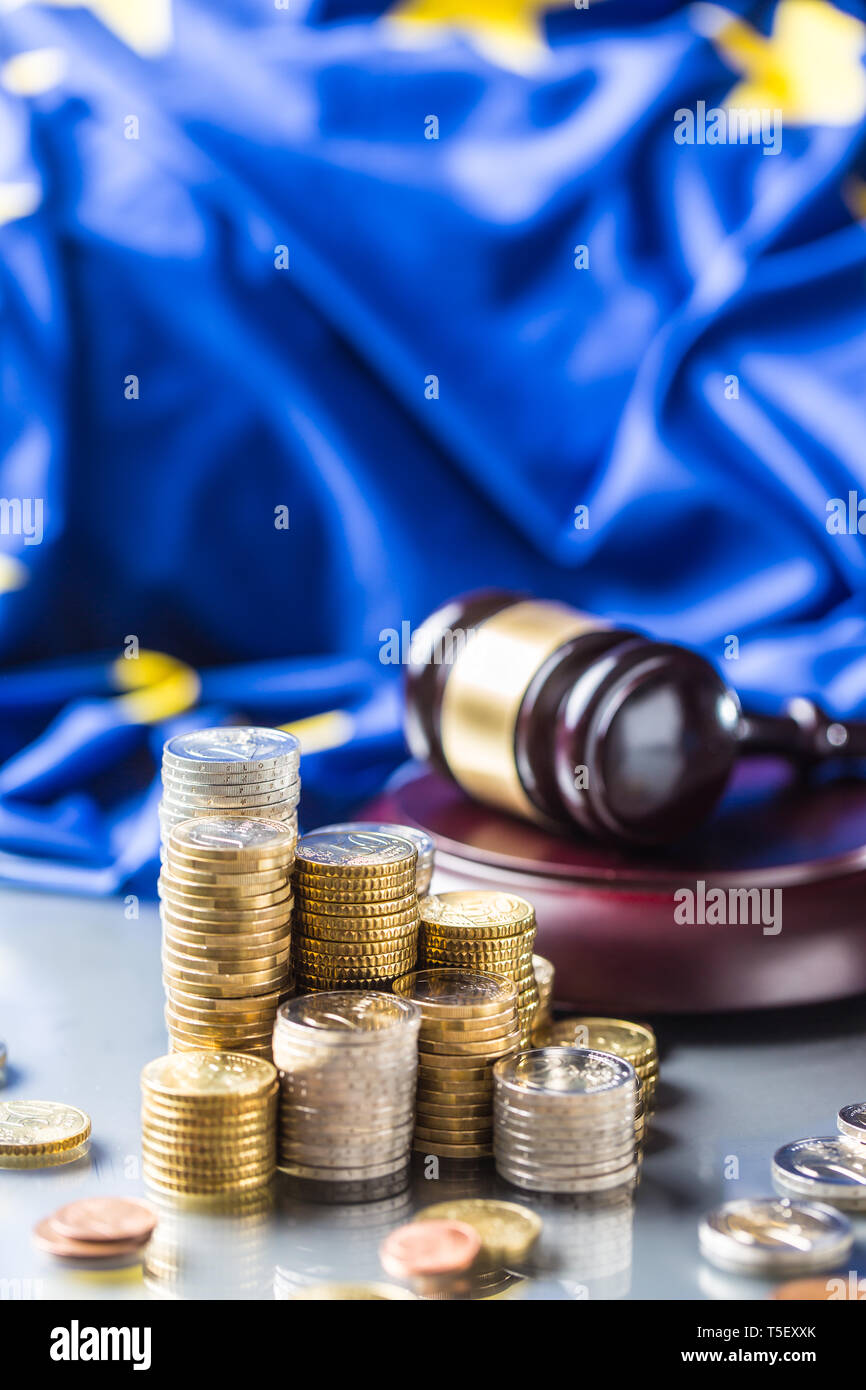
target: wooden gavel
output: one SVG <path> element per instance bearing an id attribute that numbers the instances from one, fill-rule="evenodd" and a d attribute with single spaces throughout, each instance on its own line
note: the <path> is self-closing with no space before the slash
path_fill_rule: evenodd
<path id="1" fill-rule="evenodd" d="M 664 844 L 696 828 L 718 804 L 738 756 L 755 753 L 777 754 L 806 763 L 866 755 L 866 722 L 833 720 L 810 699 L 792 698 L 779 716 L 744 713 L 735 692 L 703 657 L 684 647 L 656 641 L 555 602 L 527 599 L 500 590 L 461 596 L 438 609 L 413 636 L 407 679 L 407 736 L 413 755 L 431 763 L 475 798 L 546 825 L 576 825 L 593 836 L 628 844 Z"/>

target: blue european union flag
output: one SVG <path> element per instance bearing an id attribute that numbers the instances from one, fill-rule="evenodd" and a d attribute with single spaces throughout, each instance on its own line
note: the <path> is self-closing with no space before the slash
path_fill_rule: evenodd
<path id="1" fill-rule="evenodd" d="M 102 893 L 151 879 L 156 849 L 155 770 L 162 738 L 179 727 L 233 718 L 305 725 L 304 806 L 309 821 L 341 814 L 376 788 L 401 757 L 399 669 L 380 661 L 385 634 L 419 621 L 449 594 L 491 584 L 538 592 L 694 645 L 719 662 L 738 644 L 729 680 L 766 705 L 795 692 L 820 698 L 840 715 L 866 709 L 864 379 L 866 29 L 860 6 L 840 0 L 774 0 L 684 4 L 657 0 L 398 0 L 386 6 L 355 0 L 0 0 L 0 382 L 0 651 L 8 671 L 0 688 L 0 875 Z"/>

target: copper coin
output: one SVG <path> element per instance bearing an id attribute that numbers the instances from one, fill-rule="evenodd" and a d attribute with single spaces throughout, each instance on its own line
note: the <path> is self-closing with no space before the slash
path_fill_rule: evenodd
<path id="1" fill-rule="evenodd" d="M 480 1237 L 474 1228 L 460 1221 L 444 1219 L 409 1223 L 394 1230 L 380 1246 L 380 1258 L 383 1267 L 390 1276 L 400 1279 L 410 1279 L 428 1276 L 462 1273 L 471 1267 L 480 1253 L 482 1244 Z"/>
<path id="2" fill-rule="evenodd" d="M 93 1259 L 128 1255 L 142 1249 L 144 1242 L 140 1240 L 113 1240 L 109 1241 L 77 1240 L 63 1236 L 55 1227 L 52 1218 L 47 1218 L 37 1224 L 33 1230 L 33 1241 L 38 1248 L 58 1257 Z"/>
<path id="3" fill-rule="evenodd" d="M 157 1219 L 151 1208 L 141 1201 L 112 1197 L 96 1197 L 73 1202 L 58 1209 L 49 1220 L 57 1233 L 71 1240 L 101 1242 L 140 1242 L 146 1240 L 156 1227 Z"/>

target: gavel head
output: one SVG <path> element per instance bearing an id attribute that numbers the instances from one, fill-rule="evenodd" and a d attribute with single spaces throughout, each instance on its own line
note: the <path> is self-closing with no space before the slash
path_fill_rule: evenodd
<path id="1" fill-rule="evenodd" d="M 466 596 L 443 606 L 426 621 L 412 645 L 407 685 L 407 737 L 413 754 L 432 763 L 477 798 L 541 823 L 577 826 L 595 837 L 628 844 L 660 844 L 676 840 L 697 827 L 720 799 L 737 754 L 740 713 L 737 698 L 707 661 L 689 650 L 618 629 L 559 604 L 524 599 L 498 591 Z"/>

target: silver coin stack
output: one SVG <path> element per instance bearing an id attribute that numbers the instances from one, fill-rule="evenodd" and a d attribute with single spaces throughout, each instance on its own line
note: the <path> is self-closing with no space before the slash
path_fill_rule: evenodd
<path id="1" fill-rule="evenodd" d="M 549 1047 L 524 1052 L 498 1062 L 494 1068 L 494 1149 L 497 1173 L 509 1183 L 529 1190 L 578 1194 L 604 1191 L 635 1182 L 638 1172 L 636 1120 L 639 1104 L 637 1076 L 631 1064 L 609 1053 L 592 1049 Z"/>
<path id="2" fill-rule="evenodd" d="M 837 1129 L 841 1138 L 851 1145 L 856 1152 L 866 1156 L 866 1108 L 866 1102 L 859 1102 L 843 1106 L 839 1111 L 837 1117 Z"/>
<path id="3" fill-rule="evenodd" d="M 773 1186 L 783 1194 L 858 1212 L 866 1211 L 866 1148 L 861 1149 L 842 1135 L 803 1138 L 784 1145 L 776 1151 L 772 1163 Z"/>
<path id="4" fill-rule="evenodd" d="M 415 827 L 386 823 L 353 822 L 324 826 L 316 833 L 331 834 L 354 834 L 362 832 L 369 832 L 400 838 L 408 841 L 417 849 L 416 884 L 416 893 L 419 898 L 426 896 L 429 892 L 434 868 L 435 848 L 433 839 L 427 832 Z"/>
<path id="5" fill-rule="evenodd" d="M 212 728 L 179 735 L 165 742 L 162 766 L 163 798 L 158 811 L 163 842 L 173 827 L 190 818 L 202 816 L 238 816 L 278 821 L 297 836 L 297 809 L 300 793 L 300 744 L 293 735 L 276 729 L 247 726 Z"/>
<path id="6" fill-rule="evenodd" d="M 699 1244 L 702 1255 L 716 1267 L 732 1273 L 771 1277 L 829 1270 L 843 1264 L 850 1254 L 854 1237 L 851 1224 L 844 1216 L 827 1206 L 781 1198 L 759 1198 L 731 1200 L 708 1213 L 699 1225 Z"/>
<path id="7" fill-rule="evenodd" d="M 413 1130 L 420 1010 L 410 1002 L 380 992 L 348 990 L 318 993 L 287 1002 L 277 1012 L 273 1044 L 274 1060 L 281 1076 L 278 1166 L 313 1195 L 321 1184 L 339 1184 L 341 1200 L 369 1200 L 372 1192 L 381 1199 L 407 1187 Z"/>

